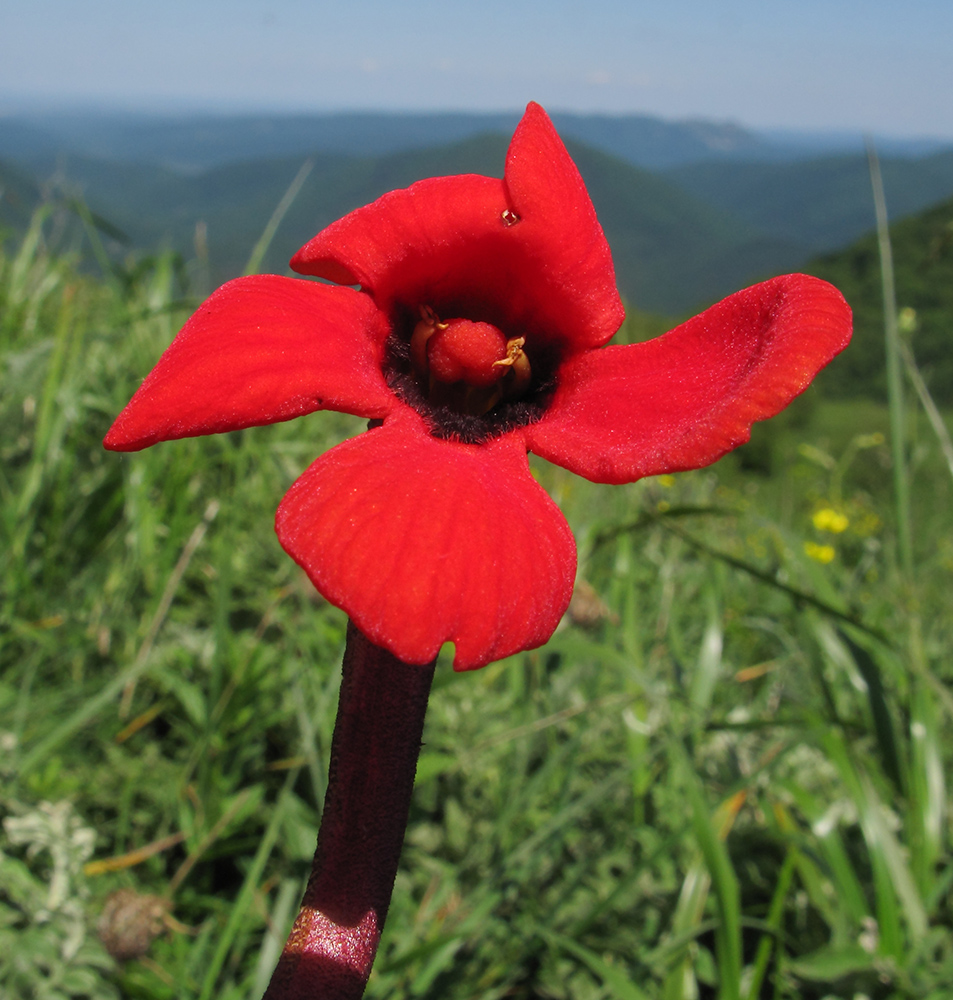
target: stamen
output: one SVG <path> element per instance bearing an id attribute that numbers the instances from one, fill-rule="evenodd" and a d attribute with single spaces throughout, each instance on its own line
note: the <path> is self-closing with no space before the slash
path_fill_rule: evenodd
<path id="1" fill-rule="evenodd" d="M 521 219 L 521 217 L 511 209 L 507 208 L 501 214 L 502 221 L 505 227 L 510 227 L 518 223 Z"/>
<path id="2" fill-rule="evenodd" d="M 440 322 L 434 310 L 429 306 L 420 307 L 421 320 L 415 326 L 410 343 L 411 358 L 416 370 L 422 374 L 426 374 L 429 369 L 427 350 L 427 341 L 439 330 L 446 329 L 449 324 Z"/>
<path id="3" fill-rule="evenodd" d="M 506 344 L 507 354 L 505 358 L 494 363 L 494 367 L 501 366 L 509 367 L 511 375 L 504 383 L 503 388 L 504 396 L 509 399 L 519 396 L 528 388 L 532 376 L 529 360 L 522 348 L 525 342 L 525 337 L 511 338 Z"/>
<path id="4" fill-rule="evenodd" d="M 443 322 L 432 307 L 424 306 L 419 309 L 420 320 L 414 326 L 408 346 L 415 380 L 429 405 L 467 417 L 483 417 L 500 404 L 511 404 L 523 399 L 530 388 L 532 376 L 529 360 L 523 349 L 525 336 L 506 338 L 499 328 L 487 322 L 454 317 Z"/>
<path id="5" fill-rule="evenodd" d="M 506 343 L 507 356 L 503 359 L 494 362 L 493 366 L 512 366 L 515 362 L 518 356 L 523 356 L 522 348 L 525 343 L 525 337 L 511 338 Z"/>

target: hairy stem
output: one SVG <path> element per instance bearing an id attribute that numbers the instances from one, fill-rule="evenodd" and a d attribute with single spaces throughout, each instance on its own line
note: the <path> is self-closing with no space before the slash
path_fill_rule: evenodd
<path id="1" fill-rule="evenodd" d="M 263 1000 L 357 1000 L 362 996 L 374 959 L 390 901 L 406 825 L 434 665 L 408 665 L 372 643 L 349 622 L 339 705 L 332 744 L 328 787 L 312 870 L 302 905 Z"/>

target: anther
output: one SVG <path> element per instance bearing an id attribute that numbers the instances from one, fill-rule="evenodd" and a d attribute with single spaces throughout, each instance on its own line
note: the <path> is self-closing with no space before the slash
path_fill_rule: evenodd
<path id="1" fill-rule="evenodd" d="M 440 322 L 434 310 L 429 306 L 420 307 L 421 320 L 417 323 L 411 336 L 410 347 L 411 359 L 416 370 L 422 374 L 426 374 L 429 368 L 427 350 L 427 341 L 439 330 L 446 329 L 448 324 Z"/>
<path id="2" fill-rule="evenodd" d="M 457 317 L 443 322 L 431 306 L 422 306 L 419 311 L 420 318 L 413 330 L 409 345 L 414 374 L 418 385 L 430 404 L 467 416 L 482 417 L 501 402 L 509 402 L 524 397 L 530 387 L 532 376 L 529 360 L 523 349 L 525 338 L 521 336 L 507 339 L 494 324 Z"/>
<path id="3" fill-rule="evenodd" d="M 516 224 L 520 221 L 520 216 L 511 209 L 507 208 L 501 214 L 502 221 L 505 227 L 510 227 Z"/>
<path id="4" fill-rule="evenodd" d="M 528 387 L 531 380 L 531 368 L 528 357 L 522 349 L 525 342 L 524 336 L 508 340 L 506 344 L 507 354 L 505 358 L 494 362 L 494 367 L 509 367 L 511 375 L 503 385 L 503 392 L 505 397 L 510 399 L 520 396 Z"/>

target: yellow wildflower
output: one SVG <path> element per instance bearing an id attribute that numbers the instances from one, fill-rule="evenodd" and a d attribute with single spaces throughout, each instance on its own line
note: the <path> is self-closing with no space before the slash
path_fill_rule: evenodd
<path id="1" fill-rule="evenodd" d="M 836 552 L 833 546 L 827 545 L 822 545 L 808 541 L 804 543 L 804 550 L 808 557 L 822 564 L 829 564 L 835 558 Z"/>
<path id="2" fill-rule="evenodd" d="M 830 507 L 824 507 L 815 512 L 812 519 L 815 528 L 819 531 L 824 531 L 836 534 L 844 532 L 849 526 L 849 518 L 844 514 Z"/>

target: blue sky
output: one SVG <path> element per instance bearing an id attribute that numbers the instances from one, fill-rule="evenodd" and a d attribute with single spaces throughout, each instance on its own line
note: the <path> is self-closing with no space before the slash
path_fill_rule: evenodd
<path id="1" fill-rule="evenodd" d="M 165 0 L 0 0 L 0 111 L 36 102 L 102 103 L 142 109 L 314 110 L 367 109 L 517 109 L 533 98 L 553 110 L 650 113 L 670 118 L 704 117 L 762 127 L 868 130 L 896 135 L 930 135 L 953 139 L 953 2 L 943 0 L 853 0 L 664 0 L 652 3 L 618 0 L 481 0 L 480 4 L 430 0 L 354 0 L 332 3 L 302 0 Z"/>

